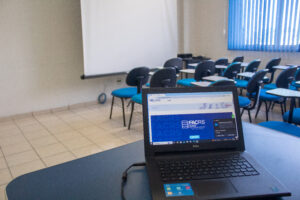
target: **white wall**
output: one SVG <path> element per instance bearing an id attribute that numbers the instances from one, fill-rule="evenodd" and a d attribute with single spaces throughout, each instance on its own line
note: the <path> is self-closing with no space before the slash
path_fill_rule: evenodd
<path id="1" fill-rule="evenodd" d="M 0 0 L 0 70 L 1 74 L 0 81 L 0 117 L 65 106 L 78 103 L 92 101 L 96 100 L 99 93 L 105 91 L 109 96 L 111 88 L 118 87 L 115 82 L 116 78 L 108 78 L 85 80 L 81 80 L 80 77 L 83 73 L 83 58 L 81 28 L 80 5 L 80 0 Z M 103 88 L 109 85 L 109 88 Z"/>
<path id="2" fill-rule="evenodd" d="M 184 39 L 183 45 L 180 50 L 182 52 L 190 52 L 197 54 L 205 55 L 214 59 L 217 59 L 221 57 L 227 57 L 231 59 L 237 56 L 244 55 L 246 61 L 250 61 L 259 57 L 262 61 L 261 68 L 265 67 L 266 62 L 275 57 L 282 57 L 282 64 L 296 64 L 300 65 L 300 53 L 288 53 L 272 52 L 250 51 L 232 51 L 227 50 L 227 39 L 228 7 L 228 0 L 181 0 L 183 5 L 182 11 L 183 18 L 183 31 L 179 33 Z"/>

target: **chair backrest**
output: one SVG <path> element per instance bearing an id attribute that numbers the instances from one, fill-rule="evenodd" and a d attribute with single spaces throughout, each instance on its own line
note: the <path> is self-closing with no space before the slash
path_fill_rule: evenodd
<path id="1" fill-rule="evenodd" d="M 148 82 L 149 76 L 149 68 L 145 67 L 139 67 L 132 69 L 128 74 L 126 80 L 127 85 L 132 86 L 136 86 L 137 88 L 138 93 L 142 92 L 141 91 L 142 86 Z"/>
<path id="2" fill-rule="evenodd" d="M 229 78 L 229 79 L 233 79 L 237 76 L 237 72 L 238 74 L 241 68 L 241 63 L 237 62 L 235 63 L 231 63 L 225 70 L 223 74 L 223 76 Z"/>
<path id="3" fill-rule="evenodd" d="M 245 72 L 256 72 L 259 67 L 259 66 L 261 62 L 259 59 L 258 59 L 251 61 L 248 65 L 245 70 Z"/>
<path id="4" fill-rule="evenodd" d="M 295 77 L 295 75 L 297 68 L 296 66 L 293 66 L 289 68 L 282 71 L 279 75 L 276 81 L 276 87 L 281 88 L 289 88 L 290 83 L 291 84 Z"/>
<path id="5" fill-rule="evenodd" d="M 215 66 L 213 61 L 205 61 L 203 62 L 198 64 L 195 70 L 194 78 L 196 81 L 200 81 L 202 78 L 202 77 L 209 76 L 213 74 L 215 70 Z"/>
<path id="6" fill-rule="evenodd" d="M 228 59 L 226 58 L 221 58 L 215 61 L 215 65 L 223 65 L 227 66 L 228 64 Z"/>
<path id="7" fill-rule="evenodd" d="M 237 62 L 243 62 L 244 61 L 244 57 L 243 56 L 239 56 L 235 58 L 234 58 L 232 62 L 232 63 Z"/>
<path id="8" fill-rule="evenodd" d="M 247 92 L 250 94 L 255 94 L 253 99 L 252 97 L 253 102 L 250 108 L 248 109 L 252 109 L 255 108 L 258 103 L 260 94 L 260 89 L 263 82 L 263 78 L 264 78 L 268 71 L 267 69 L 264 69 L 257 72 L 252 76 L 248 82 L 247 87 Z"/>
<path id="9" fill-rule="evenodd" d="M 164 63 L 163 67 L 165 67 L 163 68 L 174 67 L 176 69 L 176 73 L 179 73 L 179 69 L 180 71 L 183 67 L 183 62 L 182 58 L 172 58 L 168 60 Z"/>
<path id="10" fill-rule="evenodd" d="M 184 59 L 187 58 L 192 58 L 193 56 L 193 54 L 191 53 L 184 53 L 182 54 L 177 54 L 177 57 Z"/>
<path id="11" fill-rule="evenodd" d="M 295 81 L 300 81 L 300 66 L 298 66 L 298 68 L 295 74 Z"/>
<path id="12" fill-rule="evenodd" d="M 150 87 L 175 87 L 176 85 L 176 79 L 177 79 L 176 75 L 176 71 L 174 67 L 169 67 L 167 68 L 166 68 L 156 71 L 153 75 L 150 81 Z"/>
<path id="13" fill-rule="evenodd" d="M 257 92 L 257 91 L 259 88 L 259 87 L 262 83 L 263 78 L 264 78 L 268 71 L 269 70 L 264 69 L 262 70 L 261 70 L 257 72 L 252 76 L 248 82 L 247 87 L 247 92 L 251 94 Z"/>
<path id="14" fill-rule="evenodd" d="M 235 82 L 231 80 L 218 80 L 220 81 L 215 81 L 210 84 L 209 87 L 218 86 L 235 86 Z"/>

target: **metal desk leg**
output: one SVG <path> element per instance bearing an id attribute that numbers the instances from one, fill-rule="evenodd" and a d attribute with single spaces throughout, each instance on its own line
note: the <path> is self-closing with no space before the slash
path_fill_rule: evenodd
<path id="1" fill-rule="evenodd" d="M 291 98 L 291 102 L 289 114 L 288 121 L 288 123 L 292 123 L 293 115 L 294 108 L 295 104 L 295 98 Z"/>

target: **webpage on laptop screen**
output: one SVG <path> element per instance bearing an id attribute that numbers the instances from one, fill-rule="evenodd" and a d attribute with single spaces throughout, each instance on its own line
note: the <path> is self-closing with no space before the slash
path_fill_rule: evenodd
<path id="1" fill-rule="evenodd" d="M 150 144 L 155 145 L 177 144 L 190 143 L 197 143 L 211 141 L 216 141 L 237 140 L 238 136 L 235 117 L 235 113 L 232 92 L 203 92 L 199 93 L 177 93 L 155 94 L 148 94 L 148 111 L 149 133 Z"/>

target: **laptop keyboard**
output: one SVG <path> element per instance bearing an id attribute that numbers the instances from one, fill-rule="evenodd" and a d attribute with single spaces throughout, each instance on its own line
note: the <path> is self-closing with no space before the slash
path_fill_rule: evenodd
<path id="1" fill-rule="evenodd" d="M 172 181 L 195 180 L 207 179 L 228 178 L 232 177 L 253 176 L 259 174 L 249 162 L 244 158 L 238 155 L 228 157 L 211 159 L 191 160 L 159 160 L 158 163 L 159 168 L 161 177 L 164 182 Z"/>

